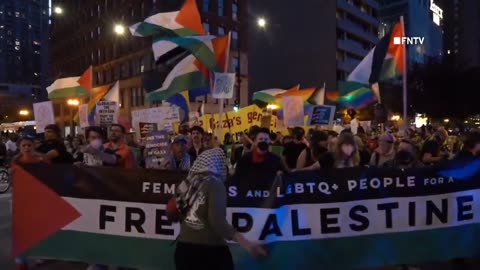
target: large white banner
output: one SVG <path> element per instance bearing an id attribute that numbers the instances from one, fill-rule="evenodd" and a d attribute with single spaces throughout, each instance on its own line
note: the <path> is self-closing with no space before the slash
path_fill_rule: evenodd
<path id="1" fill-rule="evenodd" d="M 36 123 L 36 132 L 39 133 L 43 133 L 46 126 L 51 124 L 55 124 L 55 118 L 54 114 L 53 105 L 51 101 L 45 101 L 47 102 L 35 103 L 33 104 L 35 121 Z"/>

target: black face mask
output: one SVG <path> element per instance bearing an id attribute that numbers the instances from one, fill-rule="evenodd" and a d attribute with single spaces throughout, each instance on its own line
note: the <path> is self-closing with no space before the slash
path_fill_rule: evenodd
<path id="1" fill-rule="evenodd" d="M 409 164 L 413 159 L 413 158 L 410 152 L 406 151 L 398 151 L 396 155 L 396 160 L 401 164 Z"/>
<path id="2" fill-rule="evenodd" d="M 258 143 L 258 146 L 259 150 L 264 151 L 262 152 L 268 151 L 269 147 L 268 143 L 266 142 L 262 142 Z"/>

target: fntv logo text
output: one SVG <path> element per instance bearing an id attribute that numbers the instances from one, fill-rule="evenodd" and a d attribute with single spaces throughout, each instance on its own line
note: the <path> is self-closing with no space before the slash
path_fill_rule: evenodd
<path id="1" fill-rule="evenodd" d="M 406 45 L 419 45 L 417 44 L 423 45 L 425 37 L 394 37 L 393 41 L 394 45 L 401 45 L 399 44 Z"/>

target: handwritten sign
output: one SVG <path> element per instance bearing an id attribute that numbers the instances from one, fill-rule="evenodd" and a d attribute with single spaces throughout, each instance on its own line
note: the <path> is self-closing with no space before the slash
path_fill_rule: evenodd
<path id="1" fill-rule="evenodd" d="M 97 102 L 96 107 L 97 120 L 99 125 L 102 126 L 110 126 L 114 123 L 118 123 L 118 107 L 117 102 L 111 101 L 99 101 L 101 102 Z"/>
<path id="2" fill-rule="evenodd" d="M 233 97 L 233 92 L 235 84 L 235 73 L 214 73 L 213 85 L 212 90 L 212 94 L 213 98 L 220 99 L 229 99 Z"/>
<path id="3" fill-rule="evenodd" d="M 33 103 L 35 121 L 36 125 L 36 132 L 39 133 L 43 133 L 46 126 L 51 124 L 55 124 L 55 119 L 53 110 L 53 106 L 51 101 L 45 101 L 47 102 Z"/>
<path id="4" fill-rule="evenodd" d="M 81 128 L 85 128 L 91 126 L 89 125 L 88 116 L 88 104 L 82 104 L 84 105 L 80 105 L 78 109 L 79 111 L 79 123 Z"/>
<path id="5" fill-rule="evenodd" d="M 319 105 L 320 106 L 315 106 L 312 110 L 310 115 L 309 116 L 309 125 L 312 126 L 316 125 L 325 126 L 329 126 L 333 125 L 333 121 L 335 113 L 335 106 Z"/>
<path id="6" fill-rule="evenodd" d="M 165 159 L 168 154 L 169 146 L 169 138 L 168 134 L 166 130 L 158 131 L 149 133 L 145 138 L 146 142 L 146 151 L 145 164 L 146 168 L 151 169 L 161 169 L 165 163 Z"/>
<path id="7" fill-rule="evenodd" d="M 175 106 L 161 105 L 163 106 L 132 111 L 132 124 L 136 131 L 138 137 L 140 137 L 140 129 L 139 122 L 150 123 L 157 123 L 157 129 L 160 130 L 166 129 L 173 132 L 173 123 L 180 121 L 180 115 L 179 108 Z"/>
<path id="8" fill-rule="evenodd" d="M 155 123 L 147 123 L 141 122 L 139 123 L 140 131 L 140 137 L 143 138 L 147 137 L 148 134 L 158 130 L 158 125 Z"/>
<path id="9" fill-rule="evenodd" d="M 303 98 L 295 96 L 287 96 L 282 98 L 283 102 L 284 110 L 283 108 L 284 114 L 284 119 L 285 125 L 288 129 L 288 127 L 303 126 L 304 124 L 304 102 Z"/>

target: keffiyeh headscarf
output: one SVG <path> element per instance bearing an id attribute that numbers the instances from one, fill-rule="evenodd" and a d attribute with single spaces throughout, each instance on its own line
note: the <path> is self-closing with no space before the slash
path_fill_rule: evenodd
<path id="1" fill-rule="evenodd" d="M 224 152 L 221 148 L 214 148 L 203 152 L 198 156 L 190 170 L 186 179 L 182 181 L 177 188 L 175 196 L 177 207 L 181 214 L 185 214 L 197 198 L 199 189 L 205 181 L 225 181 L 227 176 L 227 170 L 225 160 L 226 158 Z"/>

